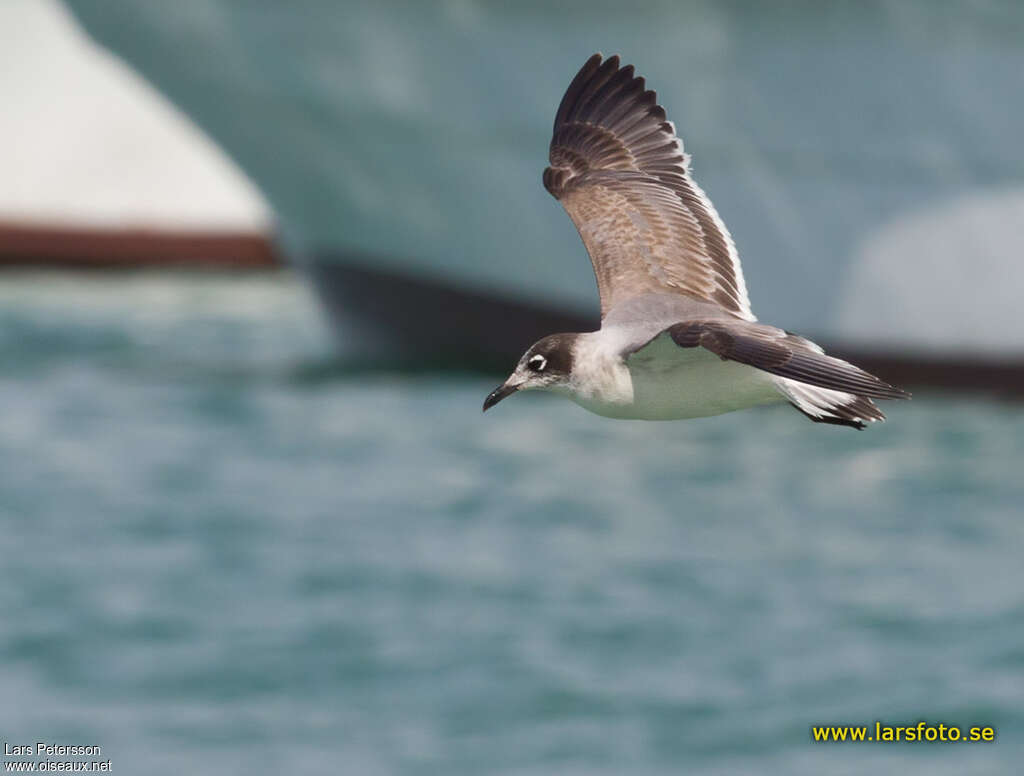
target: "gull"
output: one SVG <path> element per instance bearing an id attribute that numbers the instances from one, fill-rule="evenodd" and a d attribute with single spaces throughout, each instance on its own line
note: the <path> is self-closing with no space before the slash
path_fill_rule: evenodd
<path id="1" fill-rule="evenodd" d="M 596 332 L 551 334 L 529 347 L 508 379 L 484 400 L 484 411 L 516 392 L 538 389 L 564 395 L 591 412 L 610 418 L 660 420 L 702 417 L 786 401 L 813 421 L 858 428 L 886 417 L 871 400 L 909 398 L 909 394 L 847 362 L 828 355 L 812 341 L 756 320 L 752 312 L 738 256 L 731 236 L 707 196 L 691 177 L 688 154 L 655 96 L 631 65 L 620 67 L 620 57 L 594 54 L 573 78 L 556 113 L 544 186 L 563 206 L 577 228 L 594 266 L 601 306 L 601 328 Z"/>

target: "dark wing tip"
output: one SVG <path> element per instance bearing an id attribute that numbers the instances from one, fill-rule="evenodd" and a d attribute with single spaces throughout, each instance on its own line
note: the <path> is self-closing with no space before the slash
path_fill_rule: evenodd
<path id="1" fill-rule="evenodd" d="M 594 54 L 586 61 L 573 78 L 563 96 L 555 115 L 554 129 L 574 119 L 595 119 L 599 117 L 591 115 L 596 105 L 607 101 L 607 98 L 621 91 L 620 100 L 635 100 L 644 90 L 644 78 L 636 76 L 634 66 L 630 64 L 622 66 L 620 54 L 614 54 L 606 58 L 599 52 Z M 652 92 L 650 104 L 654 103 L 656 99 Z M 643 97 L 646 105 L 648 95 L 644 92 Z M 622 88 L 628 84 L 633 88 Z"/>
<path id="2" fill-rule="evenodd" d="M 880 392 L 877 398 L 901 400 L 908 400 L 913 397 L 911 393 L 899 387 L 890 384 L 884 381 L 879 378 L 875 377 L 877 381 Z"/>
<path id="3" fill-rule="evenodd" d="M 594 74 L 600 67 L 604 56 L 599 52 L 595 52 L 582 66 L 571 81 L 564 94 L 557 110 L 554 122 L 554 129 L 563 123 L 567 115 L 575 104 L 581 92 Z"/>
<path id="4" fill-rule="evenodd" d="M 572 186 L 572 182 L 590 170 L 642 170 L 648 165 L 656 176 L 660 165 L 670 167 L 672 171 L 685 163 L 672 126 L 667 123 L 665 110 L 657 103 L 656 92 L 646 89 L 644 77 L 636 75 L 633 65 L 622 65 L 618 53 L 605 58 L 596 52 L 581 67 L 566 90 L 556 112 L 549 151 L 550 170 L 544 174 L 545 188 L 557 198 Z M 660 133 L 666 142 L 658 147 L 650 141 Z"/>

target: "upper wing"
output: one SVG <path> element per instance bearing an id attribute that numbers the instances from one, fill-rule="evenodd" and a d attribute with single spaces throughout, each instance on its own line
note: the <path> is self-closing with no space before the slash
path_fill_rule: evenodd
<path id="1" fill-rule="evenodd" d="M 555 119 L 548 166 L 543 177 L 545 187 L 563 205 L 577 227 L 593 263 L 601 299 L 602 316 L 621 300 L 646 292 L 676 292 L 715 303 L 741 319 L 753 320 L 737 252 L 730 236 L 708 198 L 690 176 L 686 154 L 653 90 L 645 90 L 644 78 L 634 76 L 633 65 L 620 68 L 618 55 L 605 60 L 595 53 L 579 71 L 563 97 Z"/>

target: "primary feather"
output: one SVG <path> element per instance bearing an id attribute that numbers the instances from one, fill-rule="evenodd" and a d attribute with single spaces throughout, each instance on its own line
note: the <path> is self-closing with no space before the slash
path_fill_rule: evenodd
<path id="1" fill-rule="evenodd" d="M 605 60 L 597 53 L 581 69 L 566 92 L 556 115 L 550 149 L 550 166 L 544 171 L 544 187 L 560 201 L 577 227 L 593 263 L 601 299 L 602 316 L 623 299 L 647 292 L 674 292 L 715 303 L 740 318 L 754 321 L 735 245 L 712 204 L 690 175 L 688 158 L 654 91 L 646 90 L 643 77 L 635 77 L 632 65 L 620 68 L 618 55 Z"/>

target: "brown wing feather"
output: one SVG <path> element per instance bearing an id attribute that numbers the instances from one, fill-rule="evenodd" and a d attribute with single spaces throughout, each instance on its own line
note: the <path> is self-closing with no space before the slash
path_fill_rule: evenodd
<path id="1" fill-rule="evenodd" d="M 550 166 L 544 172 L 544 187 L 561 202 L 577 227 L 592 260 L 597 278 L 603 315 L 618 302 L 636 294 L 653 291 L 681 293 L 715 303 L 742 319 L 753 320 L 736 251 L 731 239 L 709 200 L 689 175 L 687 156 L 653 91 L 645 89 L 644 78 L 635 77 L 632 65 L 620 67 L 617 55 L 604 60 L 596 53 L 581 69 L 568 88 L 556 113 L 550 150 Z"/>
<path id="2" fill-rule="evenodd" d="M 823 353 L 817 346 L 805 339 L 770 326 L 742 321 L 687 321 L 669 327 L 667 331 L 677 345 L 684 348 L 703 347 L 721 358 L 749 365 L 769 373 L 810 385 L 872 398 L 889 399 L 910 398 L 908 393 L 849 363 Z"/>

